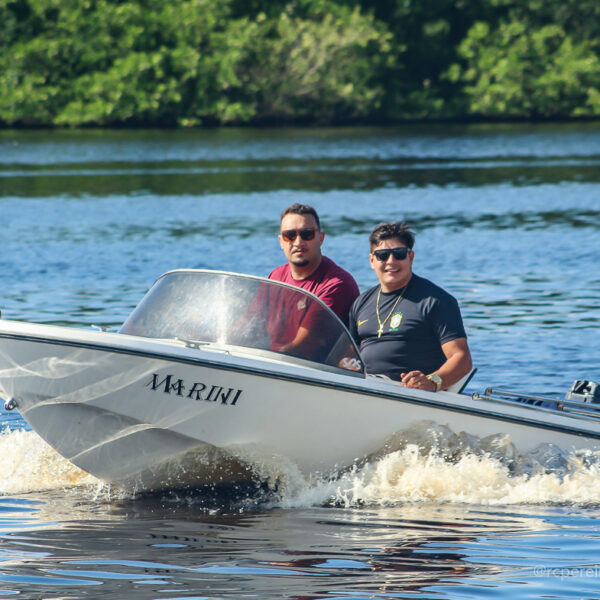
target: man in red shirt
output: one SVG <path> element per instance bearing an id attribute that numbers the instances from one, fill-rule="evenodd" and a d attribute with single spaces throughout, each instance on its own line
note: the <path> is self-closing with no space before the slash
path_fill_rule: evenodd
<path id="1" fill-rule="evenodd" d="M 350 307 L 359 294 L 358 286 L 351 274 L 340 267 L 329 258 L 320 254 L 325 235 L 321 230 L 319 217 L 313 207 L 296 203 L 285 209 L 281 216 L 279 241 L 288 263 L 278 267 L 269 274 L 269 278 L 296 286 L 311 292 L 321 299 L 347 326 Z M 299 348 L 308 343 L 310 332 L 317 324 L 302 314 L 301 306 L 289 316 L 289 331 L 295 331 L 295 337 L 282 347 L 282 352 L 293 348 Z"/>
<path id="2" fill-rule="evenodd" d="M 296 203 L 283 210 L 281 217 L 279 241 L 288 263 L 278 267 L 269 274 L 268 278 L 290 284 L 312 292 L 334 311 L 344 323 L 348 323 L 349 310 L 354 300 L 359 294 L 358 286 L 351 274 L 340 267 L 329 258 L 320 254 L 325 235 L 321 230 L 319 217 L 313 207 Z"/>

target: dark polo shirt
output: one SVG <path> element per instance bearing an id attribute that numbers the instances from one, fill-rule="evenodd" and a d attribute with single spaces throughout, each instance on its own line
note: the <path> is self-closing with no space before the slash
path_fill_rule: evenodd
<path id="1" fill-rule="evenodd" d="M 400 374 L 413 370 L 419 370 L 427 374 L 437 370 L 446 360 L 440 345 L 452 340 L 466 336 L 459 307 L 455 298 L 434 283 L 413 273 L 403 297 L 398 300 L 403 289 L 388 293 L 381 293 L 379 304 L 379 318 L 384 324 L 382 336 L 378 337 L 379 323 L 376 312 L 377 296 L 380 286 L 376 286 L 361 294 L 352 305 L 349 320 L 349 330 L 360 349 L 368 373 L 387 375 L 396 380 L 400 380 Z"/>

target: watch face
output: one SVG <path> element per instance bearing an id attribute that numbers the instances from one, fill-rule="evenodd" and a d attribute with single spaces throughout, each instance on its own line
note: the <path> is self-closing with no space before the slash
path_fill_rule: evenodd
<path id="1" fill-rule="evenodd" d="M 440 389 L 442 384 L 442 380 L 440 376 L 436 374 L 432 374 L 427 376 L 428 378 L 436 384 L 436 392 Z"/>

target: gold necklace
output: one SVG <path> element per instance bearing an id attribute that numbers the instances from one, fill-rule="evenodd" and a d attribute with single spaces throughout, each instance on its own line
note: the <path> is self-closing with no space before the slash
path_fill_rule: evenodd
<path id="1" fill-rule="evenodd" d="M 381 291 L 381 285 L 378 292 L 376 307 L 376 314 L 379 325 L 378 334 L 379 339 L 383 333 L 384 326 L 387 321 L 391 316 L 399 302 L 401 301 L 408 287 L 408 282 L 396 300 L 390 311 L 382 323 L 380 317 L 379 306 Z"/>

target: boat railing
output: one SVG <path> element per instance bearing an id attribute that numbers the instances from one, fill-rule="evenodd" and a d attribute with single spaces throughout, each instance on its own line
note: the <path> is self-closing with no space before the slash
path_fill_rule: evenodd
<path id="1" fill-rule="evenodd" d="M 600 420 L 600 404 L 593 402 L 583 400 L 563 399 L 534 395 L 526 393 L 516 392 L 500 389 L 486 388 L 483 394 L 476 392 L 471 395 L 472 399 L 477 400 L 501 402 L 507 402 L 513 404 L 518 403 L 525 407 L 540 410 L 548 410 L 552 411 L 557 410 L 581 417 L 585 417 L 594 420 Z"/>

